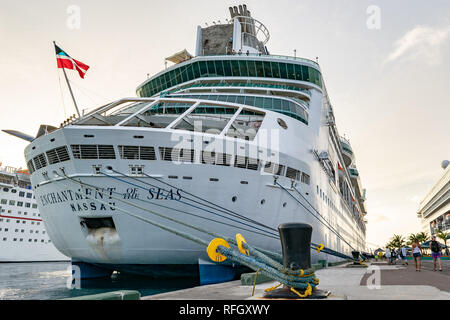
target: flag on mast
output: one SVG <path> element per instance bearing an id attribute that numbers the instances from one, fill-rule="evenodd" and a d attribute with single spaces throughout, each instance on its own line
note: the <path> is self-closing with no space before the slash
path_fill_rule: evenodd
<path id="1" fill-rule="evenodd" d="M 58 68 L 65 68 L 75 70 L 77 70 L 80 76 L 80 77 L 84 79 L 85 74 L 89 68 L 89 66 L 79 61 L 72 58 L 64 51 L 55 44 L 54 43 L 56 54 L 57 60 L 57 64 Z"/>

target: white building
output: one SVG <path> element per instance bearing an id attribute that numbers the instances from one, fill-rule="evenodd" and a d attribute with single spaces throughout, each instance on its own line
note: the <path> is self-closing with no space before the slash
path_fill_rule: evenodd
<path id="1" fill-rule="evenodd" d="M 442 166 L 444 170 L 444 173 L 422 201 L 418 211 L 418 217 L 421 218 L 422 224 L 422 230 L 433 235 L 438 230 L 446 231 L 450 230 L 450 168 L 448 161 L 443 161 Z"/>

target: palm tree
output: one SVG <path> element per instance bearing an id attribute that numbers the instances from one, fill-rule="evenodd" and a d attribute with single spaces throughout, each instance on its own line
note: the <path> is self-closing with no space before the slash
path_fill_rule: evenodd
<path id="1" fill-rule="evenodd" d="M 431 239 L 430 238 L 430 237 L 427 232 L 418 232 L 420 233 L 416 233 L 418 234 L 416 235 L 418 239 L 421 244 Z"/>
<path id="2" fill-rule="evenodd" d="M 449 232 L 445 232 L 443 231 L 438 229 L 436 232 L 437 237 L 438 237 L 444 241 L 445 246 L 447 246 L 447 241 L 449 237 L 450 239 L 450 234 Z M 448 255 L 448 246 L 445 251 L 446 251 L 446 255 Z"/>
<path id="3" fill-rule="evenodd" d="M 410 234 L 409 238 L 408 245 L 412 245 L 417 239 L 418 241 L 418 234 L 411 233 L 413 234 Z"/>
<path id="4" fill-rule="evenodd" d="M 420 232 L 416 234 L 418 240 L 420 244 L 422 244 L 427 241 L 431 239 L 430 238 L 427 232 Z"/>
<path id="5" fill-rule="evenodd" d="M 395 233 L 391 240 L 391 243 L 394 248 L 400 248 L 404 245 L 405 241 L 405 239 L 400 235 L 395 235 Z"/>

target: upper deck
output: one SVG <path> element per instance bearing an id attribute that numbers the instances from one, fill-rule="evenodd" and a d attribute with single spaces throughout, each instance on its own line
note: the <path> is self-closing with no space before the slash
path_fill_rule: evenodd
<path id="1" fill-rule="evenodd" d="M 228 79 L 267 80 L 271 80 L 279 83 L 295 85 L 299 87 L 322 89 L 322 78 L 319 66 L 313 61 L 301 58 L 254 54 L 249 53 L 247 54 L 200 56 L 196 57 L 175 65 L 159 73 L 148 79 L 137 88 L 136 92 L 139 97 L 150 97 L 161 93 L 166 90 L 170 90 L 181 84 L 192 82 L 196 80 L 209 79 L 230 80 Z"/>

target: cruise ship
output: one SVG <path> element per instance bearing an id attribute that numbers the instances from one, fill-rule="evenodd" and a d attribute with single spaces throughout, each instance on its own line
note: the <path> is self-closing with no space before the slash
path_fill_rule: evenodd
<path id="1" fill-rule="evenodd" d="M 247 6 L 229 7 L 231 17 L 226 22 L 197 27 L 195 55 L 183 49 L 165 59 L 173 64 L 138 85 L 135 97 L 128 97 L 106 104 L 78 117 L 67 119 L 59 127 L 45 126 L 25 149 L 25 155 L 38 205 L 50 237 L 56 247 L 81 269 L 81 277 L 106 276 L 114 271 L 149 275 L 154 277 L 199 275 L 199 269 L 221 270 L 222 264 L 212 263 L 206 252 L 206 248 L 137 218 L 142 217 L 209 241 L 211 237 L 160 216 L 152 215 L 150 211 L 197 226 L 231 238 L 240 232 L 251 245 L 274 252 L 282 252 L 276 228 L 283 222 L 303 222 L 313 226 L 312 241 L 350 257 L 352 251 L 365 251 L 366 218 L 365 194 L 349 140 L 339 135 L 319 63 L 305 58 L 269 54 L 267 45 L 270 35 L 268 28 L 252 16 Z M 321 260 L 336 261 L 343 258 L 311 250 L 312 263 Z"/>
<path id="2" fill-rule="evenodd" d="M 45 226 L 38 209 L 34 193 L 32 189 L 28 170 L 17 169 L 9 166 L 2 167 L 0 162 L 0 262 L 33 262 L 56 261 L 67 261 L 70 259 L 58 251 L 53 244 L 46 231 Z"/>

